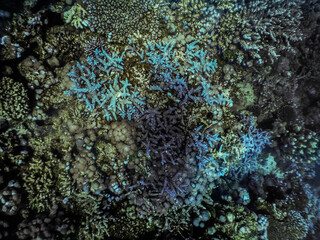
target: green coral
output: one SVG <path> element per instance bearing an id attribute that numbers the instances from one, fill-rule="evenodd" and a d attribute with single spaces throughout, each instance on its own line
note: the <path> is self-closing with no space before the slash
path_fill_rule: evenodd
<path id="1" fill-rule="evenodd" d="M 227 49 L 222 53 L 224 60 L 228 61 L 229 62 L 233 62 L 238 59 L 241 54 L 241 51 L 237 48 L 233 50 Z"/>
<path id="2" fill-rule="evenodd" d="M 63 60 L 66 62 L 70 62 L 78 59 L 84 54 L 85 45 L 91 32 L 90 30 L 82 30 L 81 34 L 77 31 L 74 31 L 74 29 L 70 29 L 64 25 L 60 26 L 57 25 L 50 28 L 46 32 L 46 43 L 52 45 L 52 49 L 59 49 L 57 56 L 58 58 Z"/>
<path id="3" fill-rule="evenodd" d="M 129 202 L 124 202 L 118 206 L 119 211 L 117 213 L 117 220 L 112 222 L 114 223 L 110 227 L 110 232 L 113 237 L 119 239 L 139 239 L 140 236 L 153 230 L 154 230 L 154 223 L 151 217 L 148 219 L 144 217 L 140 217 L 140 215 L 135 205 Z"/>
<path id="4" fill-rule="evenodd" d="M 19 120 L 23 119 L 27 115 L 29 110 L 28 97 L 27 92 L 22 83 L 16 82 L 12 79 L 8 77 L 3 77 L 0 83 L 0 118 L 8 120 L 8 121 Z"/>
<path id="5" fill-rule="evenodd" d="M 149 0 L 98 0 L 82 0 L 88 13 L 87 19 L 89 28 L 96 33 L 107 36 L 113 41 L 122 42 L 126 41 L 130 34 L 137 33 L 142 33 L 149 34 L 154 38 L 158 38 L 161 33 L 159 20 L 160 16 L 157 12 L 156 5 L 153 1 Z"/>
<path id="6" fill-rule="evenodd" d="M 308 221 L 303 218 L 299 212 L 291 210 L 288 214 L 282 221 L 273 218 L 269 218 L 268 234 L 268 238 L 274 240 L 291 239 L 300 240 L 305 239 L 306 236 L 308 232 L 309 227 L 308 225 Z"/>
<path id="7" fill-rule="evenodd" d="M 261 211 L 265 211 L 269 213 L 273 218 L 273 219 L 277 219 L 277 220 L 281 221 L 287 216 L 287 212 L 286 211 L 279 208 L 276 204 L 271 204 L 273 203 L 268 202 L 260 197 L 256 200 L 255 205 L 256 203 L 256 209 Z"/>
<path id="8" fill-rule="evenodd" d="M 24 124 L 20 123 L 14 126 L 16 127 L 14 128 L 9 129 L 3 133 L 1 133 L 0 142 L 0 162 L 5 163 L 5 159 L 9 159 L 9 164 L 12 164 L 11 171 L 13 167 L 14 168 L 20 168 L 21 164 L 23 164 L 25 161 L 29 156 L 28 152 L 26 151 L 21 151 L 17 150 L 20 149 L 22 145 L 26 143 L 26 139 L 31 136 L 31 132 L 30 131 Z M 1 121 L 1 124 L 3 124 L 3 121 Z"/>
<path id="9" fill-rule="evenodd" d="M 284 151 L 289 152 L 292 156 L 296 156 L 294 160 L 301 163 L 304 162 L 310 164 L 318 160 L 320 155 L 320 147 L 319 134 L 311 130 L 302 127 L 297 124 L 292 128 L 288 129 L 285 134 L 286 135 L 285 140 Z"/>
<path id="10" fill-rule="evenodd" d="M 96 146 L 97 152 L 97 157 L 96 161 L 97 165 L 100 169 L 100 170 L 109 175 L 110 174 L 114 172 L 113 166 L 111 166 L 112 162 L 115 162 L 118 154 L 116 148 L 112 143 L 108 143 L 105 141 L 99 141 Z M 118 168 L 117 166 L 116 169 Z"/>
<path id="11" fill-rule="evenodd" d="M 253 85 L 247 82 L 241 82 L 236 85 L 237 91 L 235 91 L 236 96 L 237 100 L 236 99 L 235 104 L 238 110 L 242 110 L 247 108 L 255 104 L 257 98 L 255 95 Z"/>
<path id="12" fill-rule="evenodd" d="M 86 20 L 87 14 L 88 14 L 86 10 L 78 3 L 75 3 L 68 11 L 64 12 L 64 21 L 65 19 L 66 23 L 69 23 L 76 28 L 80 28 L 81 29 L 88 26 L 88 20 Z"/>
<path id="13" fill-rule="evenodd" d="M 257 215 L 253 212 L 248 211 L 243 205 L 228 205 L 214 204 L 214 207 L 211 213 L 214 219 L 213 227 L 217 231 L 215 236 L 221 235 L 224 236 L 228 236 L 228 239 L 241 240 L 255 240 L 257 235 L 258 229 Z"/>
<path id="14" fill-rule="evenodd" d="M 70 211 L 79 216 L 79 226 L 77 235 L 77 239 L 81 239 L 96 240 L 105 239 L 110 236 L 109 231 L 109 227 L 110 222 L 107 216 L 102 212 L 101 208 L 101 204 L 103 196 L 101 195 L 95 196 L 82 192 L 73 191 L 68 200 L 71 204 L 70 203 L 71 208 Z M 106 208 L 109 205 L 105 202 L 104 203 Z"/>
<path id="15" fill-rule="evenodd" d="M 27 168 L 23 174 L 24 186 L 28 194 L 29 205 L 32 209 L 36 209 L 39 213 L 48 209 L 48 212 L 56 201 L 56 182 L 54 170 L 57 165 L 58 161 L 56 158 L 52 158 L 46 159 L 43 155 L 43 158 L 32 158 Z"/>

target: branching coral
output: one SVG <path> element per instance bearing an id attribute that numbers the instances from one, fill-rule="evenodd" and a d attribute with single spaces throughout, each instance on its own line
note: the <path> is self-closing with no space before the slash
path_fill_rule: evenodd
<path id="1" fill-rule="evenodd" d="M 127 79 L 119 82 L 119 75 L 117 72 L 123 72 L 123 58 L 125 51 L 120 55 L 116 53 L 109 55 L 103 48 L 100 52 L 97 48 L 94 57 L 88 57 L 86 62 L 82 64 L 78 62 L 76 66 L 73 66 L 73 71 L 68 74 L 71 79 L 75 84 L 70 90 L 71 91 L 64 92 L 69 95 L 73 94 L 76 95 L 79 100 L 85 102 L 88 110 L 92 111 L 95 109 L 99 109 L 104 112 L 104 115 L 107 120 L 117 119 L 117 115 L 123 118 L 127 117 L 130 121 L 132 117 L 137 118 L 141 111 L 141 107 L 145 104 L 143 100 L 139 95 L 139 91 L 135 88 L 130 90 L 131 85 Z M 102 74 L 106 78 L 100 78 Z"/>
<path id="2" fill-rule="evenodd" d="M 0 39 L 3 65 L 0 70 L 8 77 L 2 77 L 0 124 L 0 218 L 5 216 L 5 221 L 0 221 L 0 237 L 27 239 L 140 239 L 234 239 L 243 240 L 289 238 L 302 239 L 316 237 L 316 225 L 320 218 L 318 188 L 319 168 L 314 168 L 319 161 L 318 121 L 317 68 L 309 65 L 307 59 L 317 60 L 311 48 L 317 46 L 320 6 L 313 1 L 295 0 L 291 1 L 181 0 L 176 1 L 158 0 L 106 0 L 58 1 L 39 11 L 43 3 L 32 0 L 21 13 L 15 14 L 5 36 Z M 305 25 L 311 24 L 313 33 L 300 29 L 302 17 L 309 18 Z M 313 10 L 312 16 L 306 17 L 309 5 Z M 310 37 L 304 44 L 302 32 Z"/>
<path id="3" fill-rule="evenodd" d="M 77 3 L 73 5 L 72 8 L 64 13 L 64 18 L 67 24 L 68 23 L 69 23 L 76 28 L 80 28 L 87 27 L 89 22 L 86 19 L 87 11 L 79 4 Z"/>
<path id="4" fill-rule="evenodd" d="M 15 82 L 11 79 L 7 77 L 3 77 L 0 84 L 0 118 L 11 121 L 16 120 L 23 119 L 29 111 L 29 103 L 27 92 L 22 83 Z"/>
<path id="5" fill-rule="evenodd" d="M 308 225 L 307 221 L 303 218 L 299 212 L 294 211 L 290 211 L 287 217 L 282 221 L 278 221 L 274 219 L 269 219 L 268 234 L 269 238 L 273 239 L 278 240 L 285 238 L 292 239 L 297 239 L 297 240 L 305 238 L 308 232 Z"/>
<path id="6" fill-rule="evenodd" d="M 225 58 L 228 61 L 236 61 L 242 63 L 244 56 L 248 54 L 250 58 L 255 59 L 259 65 L 264 61 L 274 63 L 283 51 L 288 52 L 294 52 L 293 45 L 298 41 L 304 39 L 301 30 L 297 28 L 301 24 L 302 8 L 303 1 L 299 0 L 291 1 L 268 1 L 267 5 L 264 1 L 232 1 L 216 0 L 214 1 L 180 1 L 178 5 L 182 14 L 175 17 L 185 22 L 186 29 L 190 28 L 197 34 L 198 38 L 208 43 L 208 44 L 227 56 L 227 52 L 234 56 Z M 193 19 L 197 15 L 197 22 Z M 273 43 L 277 43 L 276 47 Z"/>
<path id="7" fill-rule="evenodd" d="M 50 160 L 44 159 L 39 159 L 33 158 L 28 167 L 27 172 L 23 176 L 24 182 L 24 186 L 28 193 L 28 197 L 29 203 L 31 208 L 35 209 L 39 212 L 50 209 L 55 202 L 54 198 L 55 194 L 55 178 L 53 170 L 57 164 L 57 160 L 53 158 L 49 159 Z"/>
<path id="8" fill-rule="evenodd" d="M 149 0 L 145 1 L 141 0 L 135 0 L 131 1 L 123 0 L 115 0 L 117 1 L 109 0 L 105 1 L 101 0 L 84 0 L 83 2 L 88 13 L 86 20 L 91 30 L 103 35 L 107 35 L 111 34 L 112 41 L 118 41 L 122 42 L 126 40 L 129 35 L 137 31 L 150 32 L 151 35 L 156 36 L 159 34 L 158 28 L 159 28 L 158 18 L 154 8 L 153 1 Z"/>

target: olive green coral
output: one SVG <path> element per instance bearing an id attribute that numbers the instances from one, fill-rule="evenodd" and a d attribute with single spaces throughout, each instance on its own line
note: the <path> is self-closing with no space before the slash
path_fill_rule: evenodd
<path id="1" fill-rule="evenodd" d="M 16 82 L 12 79 L 8 77 L 3 77 L 0 84 L 0 118 L 5 119 L 9 121 L 14 120 L 19 120 L 24 118 L 27 114 L 29 110 L 28 97 L 27 92 L 22 83 Z"/>
<path id="2" fill-rule="evenodd" d="M 67 22 L 65 23 L 69 23 L 76 28 L 82 28 L 87 26 L 88 25 L 88 21 L 84 19 L 86 18 L 87 12 L 79 3 L 77 3 L 73 5 L 72 8 L 64 13 L 64 20 Z"/>
<path id="3" fill-rule="evenodd" d="M 110 232 L 113 237 L 119 239 L 139 239 L 140 236 L 154 229 L 154 221 L 151 216 L 149 219 L 140 217 L 140 215 L 137 209 L 132 203 L 125 202 L 119 206 L 119 210 L 116 222 L 113 218 L 112 224 L 110 224 Z"/>
<path id="4" fill-rule="evenodd" d="M 305 239 L 306 236 L 308 232 L 309 227 L 308 226 L 308 222 L 303 218 L 299 212 L 293 210 L 289 212 L 287 217 L 282 221 L 277 220 L 272 218 L 269 219 L 268 234 L 269 239 L 277 240 L 288 239 L 293 239 L 298 240 Z"/>
<path id="5" fill-rule="evenodd" d="M 48 210 L 52 207 L 55 202 L 55 182 L 56 184 L 54 169 L 57 164 L 57 159 L 53 158 L 47 159 L 44 157 L 42 158 L 33 158 L 29 164 L 25 172 L 23 173 L 24 185 L 25 188 L 28 193 L 29 206 L 33 209 L 35 209 L 39 212 L 43 211 Z"/>
<path id="6" fill-rule="evenodd" d="M 214 204 L 215 206 L 212 215 L 215 219 L 214 228 L 218 234 L 213 236 L 218 236 L 219 234 L 226 235 L 230 238 L 227 239 L 242 240 L 255 240 L 258 232 L 258 219 L 257 215 L 253 212 L 248 211 L 244 206 L 240 205 L 236 205 L 232 206 L 230 205 L 226 205 Z"/>
<path id="7" fill-rule="evenodd" d="M 105 36 L 106 35 L 114 41 L 121 41 L 119 42 L 127 41 L 128 35 L 138 31 L 141 32 L 148 32 L 152 35 L 157 36 L 160 32 L 158 23 L 153 1 L 149 0 L 109 0 L 83 0 L 88 15 L 87 19 L 89 28 L 93 31 Z"/>

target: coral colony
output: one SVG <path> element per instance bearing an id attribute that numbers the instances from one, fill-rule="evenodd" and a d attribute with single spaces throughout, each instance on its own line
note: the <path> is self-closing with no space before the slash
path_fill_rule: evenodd
<path id="1" fill-rule="evenodd" d="M 315 0 L 111 0 L 68 0 L 48 1 L 27 0 L 0 5 L 0 239 L 125 240 L 142 239 L 205 240 L 320 240 L 320 88 L 319 55 L 320 3 Z"/>

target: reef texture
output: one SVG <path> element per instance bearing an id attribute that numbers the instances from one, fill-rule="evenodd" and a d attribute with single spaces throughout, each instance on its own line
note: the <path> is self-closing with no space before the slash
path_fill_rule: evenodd
<path id="1" fill-rule="evenodd" d="M 0 239 L 107 239 L 256 240 L 320 240 L 320 67 L 320 4 L 315 0 L 175 0 L 60 0 L 49 3 L 45 1 L 25 0 L 20 8 L 11 4 L 0 7 Z"/>

